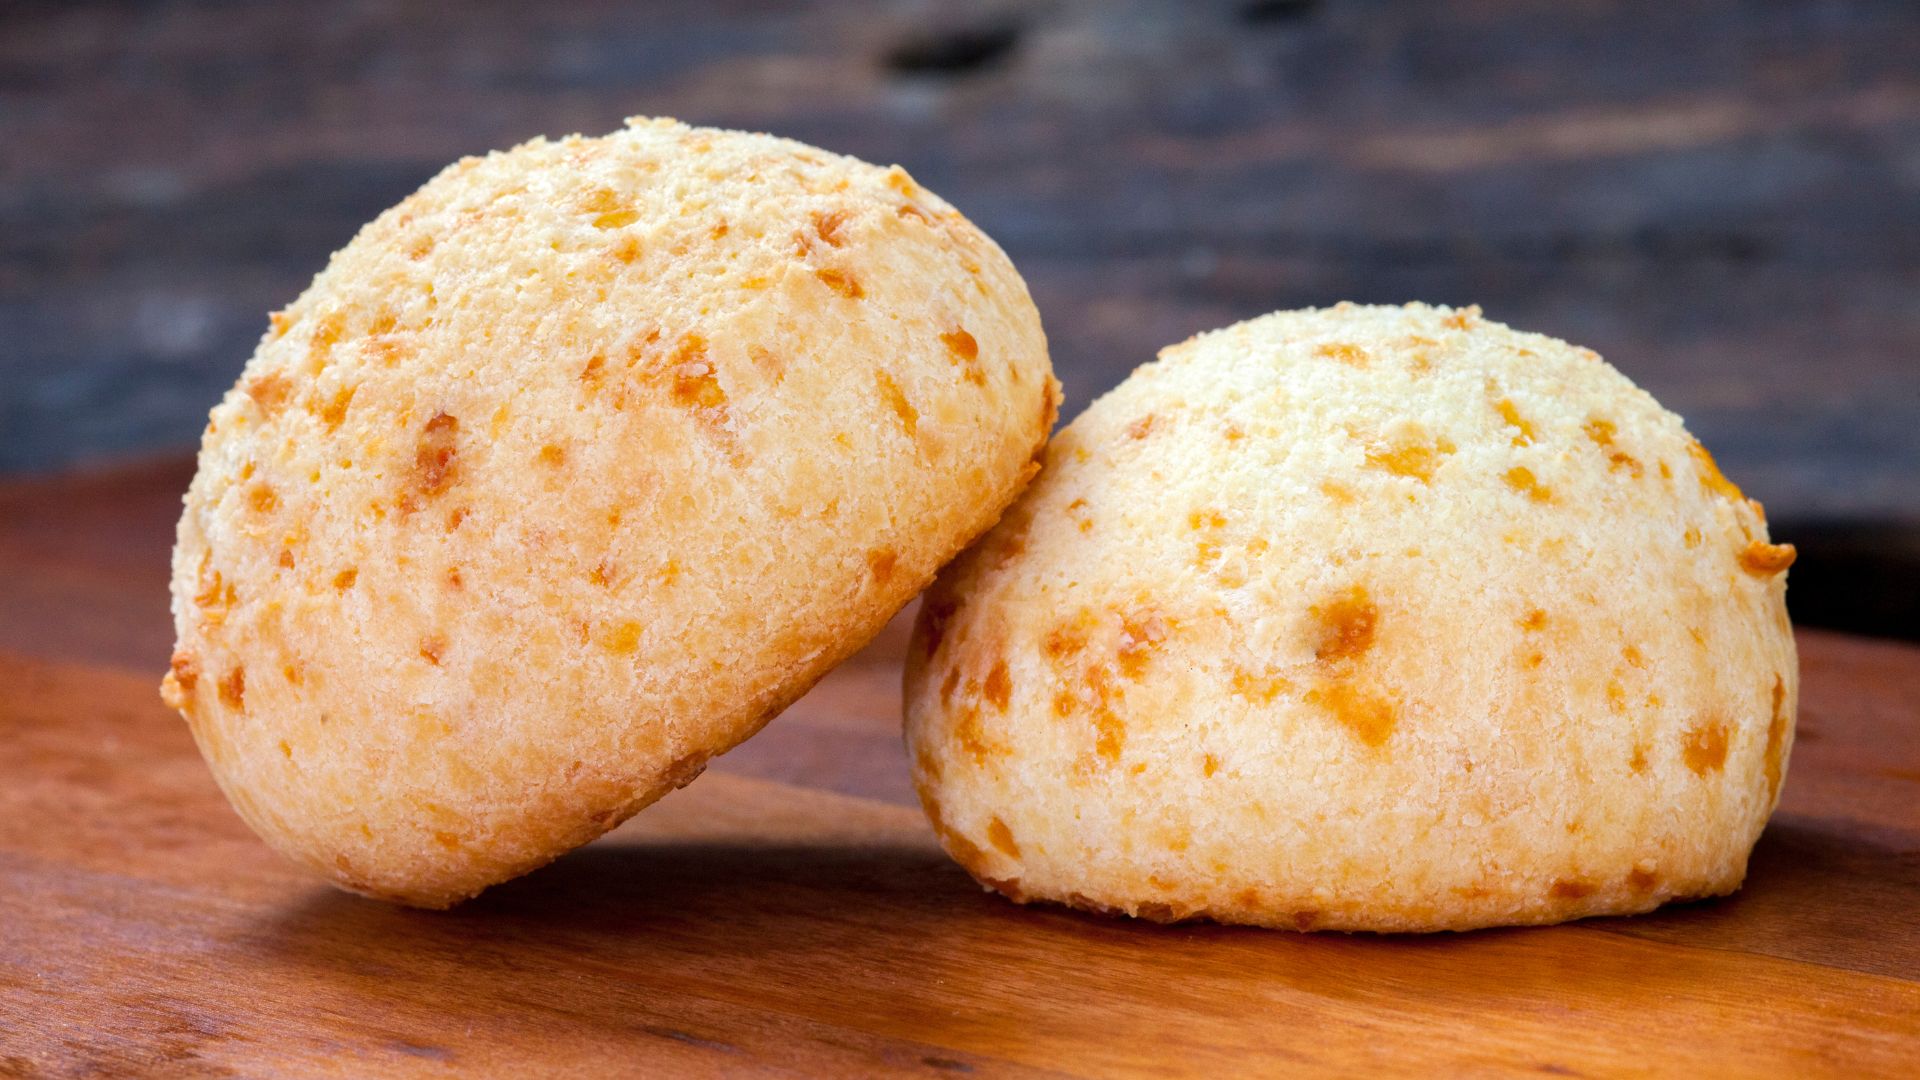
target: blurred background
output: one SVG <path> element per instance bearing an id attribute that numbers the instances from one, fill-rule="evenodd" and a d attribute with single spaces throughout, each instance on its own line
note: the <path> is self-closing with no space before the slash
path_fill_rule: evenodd
<path id="1" fill-rule="evenodd" d="M 606 133 L 634 113 L 778 133 L 910 171 L 997 238 L 1026 276 L 1047 325 L 1070 416 L 1166 343 L 1269 310 L 1341 301 L 1477 303 L 1493 318 L 1592 347 L 1678 412 L 1801 551 L 1791 602 L 1799 622 L 1920 637 L 1920 4 L 1912 0 L 1706 0 L 1658 3 L 1308 0 L 761 3 L 730 2 L 0 2 L 0 518 L 0 559 L 72 543 L 77 523 L 46 507 L 50 482 L 168 520 L 208 409 L 235 377 L 267 322 L 359 227 L 454 159 L 544 134 Z M 100 544 L 153 542 L 102 517 Z"/>

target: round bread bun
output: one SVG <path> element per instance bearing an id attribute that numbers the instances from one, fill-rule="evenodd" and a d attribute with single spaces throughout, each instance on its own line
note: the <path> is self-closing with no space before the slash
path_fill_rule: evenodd
<path id="1" fill-rule="evenodd" d="M 924 601 L 906 679 L 906 733 L 922 803 L 949 853 L 984 884 L 1009 896 L 1169 921 L 1194 917 L 1299 929 L 1419 931 L 1552 922 L 1733 891 L 1778 794 L 1792 741 L 1798 670 L 1783 595 L 1793 548 L 1769 543 L 1761 510 L 1725 479 L 1678 419 L 1590 351 L 1483 320 L 1477 309 L 1344 306 L 1260 317 L 1168 348 L 1056 436 L 1041 476 L 996 528 L 945 571 Z"/>
<path id="2" fill-rule="evenodd" d="M 178 644 L 162 693 L 183 714 L 235 809 L 273 846 L 354 892 L 442 908 L 591 840 L 677 786 L 759 728 L 870 637 L 1009 504 L 1034 472 L 1059 400 L 1039 319 L 1021 277 L 993 241 L 905 174 L 772 137 L 638 119 L 612 136 L 541 141 L 456 163 L 364 229 L 272 324 L 236 386 L 212 412 L 179 529 L 171 583 Z"/>

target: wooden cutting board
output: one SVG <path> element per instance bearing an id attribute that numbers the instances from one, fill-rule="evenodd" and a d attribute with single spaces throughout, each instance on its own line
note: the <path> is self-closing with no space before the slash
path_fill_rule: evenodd
<path id="1" fill-rule="evenodd" d="M 1746 890 L 1727 900 L 1555 928 L 1423 937 L 1310 935 L 1199 925 L 1165 927 L 1012 904 L 982 892 L 942 855 L 915 809 L 828 791 L 856 774 L 805 760 L 838 749 L 896 779 L 856 782 L 897 799 L 906 769 L 897 749 L 873 751 L 897 675 L 884 658 L 847 667 L 744 751 L 598 843 L 447 914 L 398 909 L 336 892 L 278 861 L 226 808 L 180 722 L 157 702 L 153 676 L 0 654 L 0 1076 L 351 1076 L 697 1074 L 1152 1075 L 1521 1073 L 1526 1074 L 1856 1075 L 1920 1073 L 1920 649 L 1807 634 L 1805 712 L 1784 806 L 1758 848 Z M 824 780 L 809 788 L 762 778 L 784 769 Z"/>

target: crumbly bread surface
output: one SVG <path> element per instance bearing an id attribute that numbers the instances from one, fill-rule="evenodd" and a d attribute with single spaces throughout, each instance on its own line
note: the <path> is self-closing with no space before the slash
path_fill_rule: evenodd
<path id="1" fill-rule="evenodd" d="M 1043 474 L 988 535 L 940 575 L 921 613 L 906 680 L 906 732 L 921 800 L 948 851 L 983 883 L 1017 900 L 1047 900 L 1167 921 L 1193 917 L 1303 929 L 1418 931 L 1561 921 L 1734 891 L 1780 789 L 1793 739 L 1798 669 L 1783 596 L 1792 547 L 1770 544 L 1759 505 L 1744 498 L 1676 418 L 1592 352 L 1482 319 L 1477 309 L 1344 306 L 1260 317 L 1168 348 L 1064 429 L 1049 447 Z"/>
<path id="2" fill-rule="evenodd" d="M 445 906 L 590 840 L 694 775 L 773 716 L 880 628 L 951 556 L 993 522 L 1031 476 L 1058 402 L 1039 319 L 1021 279 L 997 245 L 907 175 L 777 138 L 638 119 L 609 137 L 544 140 L 455 164 L 364 229 L 272 324 L 236 386 L 213 411 L 178 532 L 171 592 L 179 642 L 162 693 L 184 715 L 233 806 L 272 845 L 354 891 L 419 905 Z"/>

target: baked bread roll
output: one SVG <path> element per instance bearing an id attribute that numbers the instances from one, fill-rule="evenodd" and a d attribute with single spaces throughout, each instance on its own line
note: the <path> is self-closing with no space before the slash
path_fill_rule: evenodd
<path id="1" fill-rule="evenodd" d="M 236 386 L 213 411 L 178 532 L 171 591 L 179 641 L 163 695 L 182 712 L 234 807 L 270 844 L 352 891 L 423 906 L 446 906 L 592 839 L 700 772 L 707 761 L 745 739 L 878 630 L 955 553 L 995 520 L 1031 476 L 1058 403 L 1040 323 L 1021 278 L 994 242 L 906 175 L 780 139 L 654 120 L 604 137 L 540 141 L 455 164 L 364 229 L 272 325 Z"/>
<path id="2" fill-rule="evenodd" d="M 1770 543 L 1759 505 L 1744 498 L 1679 421 L 1592 352 L 1483 320 L 1477 309 L 1342 306 L 1256 318 L 1167 349 L 1059 433 L 1040 478 L 992 532 L 940 575 L 921 612 L 906 681 L 906 732 L 922 802 L 948 851 L 984 884 L 1009 896 L 1170 921 L 1193 917 L 1298 929 L 1429 931 L 1628 913 L 1736 889 L 1788 768 L 1798 679 L 1783 590 L 1793 547 Z"/>

